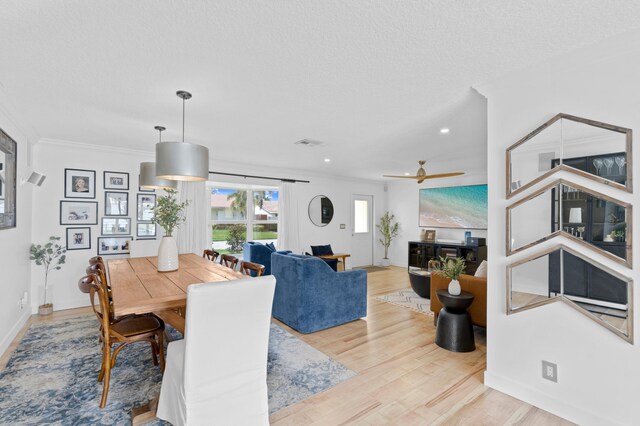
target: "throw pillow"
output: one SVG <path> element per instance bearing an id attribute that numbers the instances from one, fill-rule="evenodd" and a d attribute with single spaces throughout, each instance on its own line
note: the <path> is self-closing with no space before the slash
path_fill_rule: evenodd
<path id="1" fill-rule="evenodd" d="M 484 259 L 476 271 L 474 275 L 476 277 L 487 277 L 487 263 Z"/>
<path id="2" fill-rule="evenodd" d="M 311 246 L 312 252 L 314 256 L 330 255 L 334 254 L 331 248 L 331 245 L 321 245 L 319 246 Z"/>
<path id="3" fill-rule="evenodd" d="M 276 251 L 275 245 L 271 242 L 270 242 L 266 244 L 265 243 L 266 247 L 267 247 L 273 251 Z"/>

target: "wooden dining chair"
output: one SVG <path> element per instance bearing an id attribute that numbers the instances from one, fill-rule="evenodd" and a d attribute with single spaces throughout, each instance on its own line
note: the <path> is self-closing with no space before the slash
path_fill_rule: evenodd
<path id="1" fill-rule="evenodd" d="M 234 256 L 225 254 L 221 254 L 220 257 L 220 264 L 235 270 L 236 266 L 238 265 L 239 259 Z"/>
<path id="2" fill-rule="evenodd" d="M 203 251 L 203 255 L 202 257 L 213 262 L 215 262 L 220 255 L 220 253 L 214 250 L 205 250 Z"/>
<path id="3" fill-rule="evenodd" d="M 106 405 L 109 387 L 111 370 L 114 366 L 118 355 L 122 349 L 130 344 L 138 342 L 145 342 L 151 344 L 153 364 L 158 366 L 158 356 L 161 369 L 164 373 L 164 353 L 163 338 L 165 326 L 163 321 L 155 316 L 139 315 L 131 317 L 125 317 L 112 323 L 105 312 L 110 312 L 110 305 L 105 287 L 99 280 L 98 275 L 90 274 L 79 280 L 78 285 L 79 289 L 85 293 L 89 293 L 93 310 L 100 323 L 100 329 L 102 346 L 102 363 L 98 381 L 103 383 L 103 391 L 99 407 L 103 409 Z M 100 306 L 96 308 L 96 295 Z M 113 345 L 117 346 L 112 352 Z"/>
<path id="4" fill-rule="evenodd" d="M 101 264 L 104 266 L 106 265 L 102 256 L 95 256 L 89 259 L 89 263 L 90 265 L 97 264 Z"/>
<path id="5" fill-rule="evenodd" d="M 240 271 L 243 275 L 247 275 L 256 277 L 260 277 L 264 274 L 266 267 L 263 265 L 257 263 L 242 261 L 240 264 Z"/>

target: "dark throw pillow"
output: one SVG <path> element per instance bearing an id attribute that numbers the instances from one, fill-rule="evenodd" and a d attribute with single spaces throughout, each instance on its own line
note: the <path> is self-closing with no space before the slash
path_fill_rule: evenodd
<path id="1" fill-rule="evenodd" d="M 319 246 L 311 246 L 312 252 L 314 256 L 330 255 L 334 254 L 331 248 L 331 245 L 321 245 Z"/>
<path id="2" fill-rule="evenodd" d="M 275 245 L 271 242 L 270 242 L 266 244 L 264 245 L 273 251 L 276 251 Z"/>

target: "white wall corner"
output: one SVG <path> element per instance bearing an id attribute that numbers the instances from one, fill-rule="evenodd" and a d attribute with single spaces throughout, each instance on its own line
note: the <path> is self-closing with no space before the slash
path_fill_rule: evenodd
<path id="1" fill-rule="evenodd" d="M 9 332 L 3 339 L 0 343 L 0 356 L 6 352 L 10 345 L 26 323 L 32 314 L 26 305 L 22 312 L 22 313 L 14 325 Z"/>

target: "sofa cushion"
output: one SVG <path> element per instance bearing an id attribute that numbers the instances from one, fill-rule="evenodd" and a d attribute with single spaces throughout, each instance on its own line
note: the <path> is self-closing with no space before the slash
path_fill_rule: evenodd
<path id="1" fill-rule="evenodd" d="M 334 254 L 332 250 L 331 245 L 322 245 L 318 246 L 311 246 L 312 252 L 314 256 L 330 255 Z"/>
<path id="2" fill-rule="evenodd" d="M 487 276 L 487 264 L 486 260 L 483 260 L 476 271 L 474 275 L 476 277 L 482 277 L 486 278 Z"/>
<path id="3" fill-rule="evenodd" d="M 270 243 L 265 244 L 266 247 L 275 252 L 276 250 L 275 246 L 272 242 L 268 242 Z"/>

